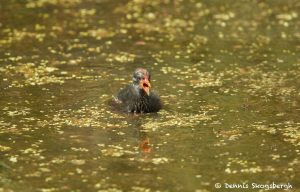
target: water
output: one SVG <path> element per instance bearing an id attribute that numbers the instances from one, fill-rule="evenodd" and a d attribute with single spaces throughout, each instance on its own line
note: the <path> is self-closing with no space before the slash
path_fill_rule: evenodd
<path id="1" fill-rule="evenodd" d="M 103 0 L 75 1 L 64 0 L 24 1 L 13 0 L 0 3 L 0 73 L 1 77 L 0 124 L 0 190 L 7 191 L 216 191 L 215 184 L 220 182 L 222 191 L 230 190 L 225 184 L 243 184 L 252 189 L 252 183 L 263 184 L 291 184 L 294 191 L 299 191 L 300 150 L 299 91 L 300 80 L 299 37 L 299 4 L 296 0 L 282 1 L 169 1 L 107 1 Z M 151 70 L 153 87 L 160 95 L 165 107 L 159 113 L 136 115 L 120 113 L 107 105 L 113 94 L 130 82 L 132 73 L 137 66 Z"/>

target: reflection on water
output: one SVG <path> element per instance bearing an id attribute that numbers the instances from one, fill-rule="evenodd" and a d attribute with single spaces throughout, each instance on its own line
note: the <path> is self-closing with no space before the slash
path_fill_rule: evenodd
<path id="1" fill-rule="evenodd" d="M 182 0 L 148 1 L 56 0 L 3 1 L 0 6 L 0 107 L 0 191 L 215 191 L 215 183 L 273 183 L 290 183 L 296 191 L 300 188 L 299 176 L 300 160 L 299 88 L 300 83 L 299 34 L 299 4 L 298 0 L 278 1 L 205 1 Z M 131 81 L 132 71 L 139 66 L 151 70 L 154 89 L 160 94 L 165 108 L 156 114 L 135 115 L 122 113 L 111 108 L 107 103 L 115 93 Z"/>

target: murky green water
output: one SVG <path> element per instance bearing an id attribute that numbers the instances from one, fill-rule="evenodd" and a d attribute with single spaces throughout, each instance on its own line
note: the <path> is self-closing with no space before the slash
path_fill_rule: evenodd
<path id="1" fill-rule="evenodd" d="M 226 184 L 243 184 L 254 191 L 251 184 L 291 184 L 294 191 L 300 191 L 300 56 L 300 21 L 299 16 L 300 2 L 296 0 L 252 1 L 170 0 L 158 1 L 136 0 L 132 1 L 82 0 L 10 0 L 0 2 L 0 95 L 0 191 L 205 191 L 226 191 Z M 157 114 L 137 115 L 121 114 L 107 104 L 112 95 L 131 81 L 131 74 L 136 67 L 145 67 L 152 72 L 152 84 L 164 102 L 164 109 Z M 215 183 L 221 183 L 222 189 L 215 189 Z"/>

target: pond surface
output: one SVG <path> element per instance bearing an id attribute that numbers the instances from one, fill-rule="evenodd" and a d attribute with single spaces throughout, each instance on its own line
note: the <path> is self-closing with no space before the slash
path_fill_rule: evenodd
<path id="1" fill-rule="evenodd" d="M 221 183 L 223 192 L 227 190 L 225 184 L 248 184 L 251 190 L 253 184 L 291 184 L 294 191 L 300 191 L 300 23 L 299 16 L 300 2 L 296 0 L 244 1 L 202 0 L 151 0 L 116 1 L 100 0 L 12 0 L 0 2 L 0 155 L 0 191 L 163 191 L 218 191 L 214 184 Z M 165 107 L 159 113 L 137 115 L 120 113 L 107 104 L 117 91 L 130 82 L 132 73 L 136 67 L 144 67 L 152 72 L 152 86 L 160 95 Z"/>

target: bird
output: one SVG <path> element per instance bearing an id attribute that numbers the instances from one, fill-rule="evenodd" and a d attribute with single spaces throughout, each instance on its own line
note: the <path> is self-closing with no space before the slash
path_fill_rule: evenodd
<path id="1" fill-rule="evenodd" d="M 150 113 L 157 112 L 162 108 L 162 104 L 160 99 L 157 93 L 151 89 L 151 76 L 149 72 L 145 69 L 143 68 L 138 68 L 134 71 L 132 79 L 132 83 L 128 85 L 124 88 L 119 91 L 117 95 L 113 97 L 114 103 L 122 110 L 129 113 Z"/>

